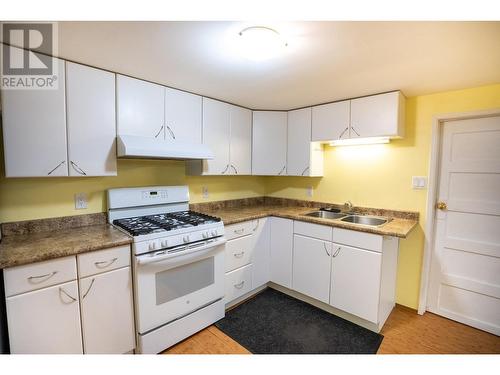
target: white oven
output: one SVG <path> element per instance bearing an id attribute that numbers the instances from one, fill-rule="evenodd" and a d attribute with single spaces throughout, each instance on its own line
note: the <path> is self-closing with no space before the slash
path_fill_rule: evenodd
<path id="1" fill-rule="evenodd" d="M 226 240 L 222 237 L 212 239 L 136 256 L 134 266 L 135 280 L 136 316 L 138 335 L 143 336 L 158 328 L 180 319 L 217 301 L 224 297 L 224 248 Z"/>

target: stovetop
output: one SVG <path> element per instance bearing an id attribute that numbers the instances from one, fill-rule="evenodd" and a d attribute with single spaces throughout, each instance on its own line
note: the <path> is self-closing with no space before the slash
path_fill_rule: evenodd
<path id="1" fill-rule="evenodd" d="M 169 231 L 185 228 L 195 227 L 206 224 L 210 224 L 220 222 L 220 218 L 192 211 L 181 211 L 176 212 L 127 218 L 117 219 L 113 221 L 113 224 L 123 229 L 133 236 L 137 236 L 160 232 Z"/>

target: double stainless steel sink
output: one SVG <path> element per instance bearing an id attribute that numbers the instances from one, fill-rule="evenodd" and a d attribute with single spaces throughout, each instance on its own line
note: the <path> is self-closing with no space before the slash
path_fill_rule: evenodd
<path id="1" fill-rule="evenodd" d="M 339 212 L 328 210 L 319 210 L 304 214 L 307 216 L 339 221 L 362 225 L 378 227 L 383 225 L 390 221 L 391 219 L 384 217 L 373 216 L 356 214 L 347 212 Z"/>

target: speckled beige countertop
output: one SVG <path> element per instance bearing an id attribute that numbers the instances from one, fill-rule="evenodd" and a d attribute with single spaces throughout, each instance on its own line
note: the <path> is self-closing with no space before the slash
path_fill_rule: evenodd
<path id="1" fill-rule="evenodd" d="M 314 207 L 292 206 L 270 205 L 256 205 L 254 206 L 241 207 L 219 208 L 211 209 L 209 208 L 197 207 L 198 211 L 215 216 L 220 217 L 225 225 L 271 216 L 303 221 L 358 231 L 402 238 L 406 238 L 411 231 L 417 224 L 418 220 L 412 219 L 393 217 L 391 221 L 381 226 L 377 227 L 348 223 L 336 220 L 317 218 L 303 215 L 318 209 Z M 382 216 L 390 217 L 390 211 L 385 212 L 379 211 L 378 214 Z"/>
<path id="2" fill-rule="evenodd" d="M 132 243 L 132 238 L 110 225 L 105 223 L 96 224 L 69 228 L 64 225 L 59 225 L 51 230 L 42 231 L 21 229 L 17 225 L 18 231 L 3 237 L 0 246 L 0 269 L 26 264 L 98 250 Z M 42 225 L 46 225 L 46 221 L 40 221 Z M 9 232 L 10 228 L 5 231 Z"/>

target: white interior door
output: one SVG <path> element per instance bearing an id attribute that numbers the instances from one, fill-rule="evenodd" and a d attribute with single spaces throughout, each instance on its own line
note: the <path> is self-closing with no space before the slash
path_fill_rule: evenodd
<path id="1" fill-rule="evenodd" d="M 448 208 L 437 210 L 435 225 L 435 242 L 432 257 L 427 310 L 500 336 L 500 116 L 490 117 L 446 122 L 443 127 L 440 163 L 440 173 L 438 201 L 446 204 Z"/>

